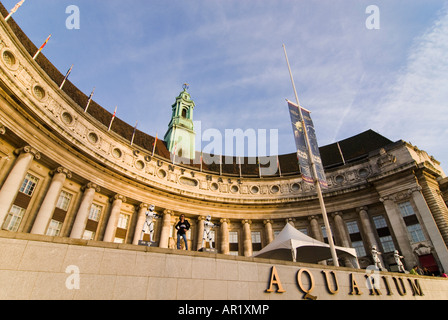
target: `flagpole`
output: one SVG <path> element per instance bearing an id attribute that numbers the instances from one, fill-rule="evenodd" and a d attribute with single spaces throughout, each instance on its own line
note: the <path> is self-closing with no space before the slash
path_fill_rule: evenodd
<path id="1" fill-rule="evenodd" d="M 13 8 L 5 19 L 5 21 L 8 21 L 15 12 L 22 6 L 25 1 L 26 0 L 23 0 L 21 1 L 15 5 L 15 7 Z"/>
<path id="2" fill-rule="evenodd" d="M 34 56 L 33 59 L 34 61 L 41 52 L 48 42 L 52 36 L 51 33 L 43 44 L 38 50 Z"/>
<path id="3" fill-rule="evenodd" d="M 312 169 L 312 171 L 314 178 L 314 182 L 318 197 L 327 234 L 329 244 L 334 266 L 339 267 L 339 263 L 333 239 L 333 235 L 330 226 L 321 188 L 320 182 L 318 178 L 315 162 L 310 148 L 310 144 L 308 135 L 299 100 L 294 80 L 286 50 L 286 46 L 283 44 L 284 53 L 288 67 L 293 88 L 299 112 L 300 117 L 302 122 L 302 126 L 307 147 L 308 155 Z"/>
<path id="4" fill-rule="evenodd" d="M 131 140 L 131 146 L 133 145 L 136 132 L 138 124 L 138 121 L 137 121 L 135 126 L 134 129 L 133 134 Z"/>
<path id="5" fill-rule="evenodd" d="M 239 173 L 240 179 L 242 177 L 242 173 L 241 160 L 241 156 L 239 156 L 238 160 L 239 158 Z"/>
<path id="6" fill-rule="evenodd" d="M 117 105 L 116 107 L 113 115 L 109 126 L 108 131 L 110 131 L 113 123 L 116 116 L 117 109 Z"/>
<path id="7" fill-rule="evenodd" d="M 346 164 L 345 159 L 342 152 L 339 142 L 337 142 L 338 149 L 340 153 L 340 155 L 344 165 Z"/>
<path id="8" fill-rule="evenodd" d="M 61 91 L 63 87 L 70 74 L 72 70 L 74 65 L 72 63 L 72 65 L 68 71 L 63 81 L 60 86 Z"/>
<path id="9" fill-rule="evenodd" d="M 204 171 L 203 170 L 203 152 L 201 149 L 201 154 L 200 159 L 201 163 L 200 164 L 200 172 Z"/>
<path id="10" fill-rule="evenodd" d="M 277 161 L 279 173 L 279 176 L 282 177 L 281 167 L 280 164 L 279 157 L 277 154 Z"/>
<path id="11" fill-rule="evenodd" d="M 86 113 L 92 100 L 95 90 L 95 86 L 92 91 L 90 96 L 89 97 L 86 107 L 84 111 Z"/>
<path id="12" fill-rule="evenodd" d="M 152 152 L 152 156 L 154 156 L 157 142 L 158 138 L 158 133 L 156 133 L 156 137 L 154 143 Z"/>

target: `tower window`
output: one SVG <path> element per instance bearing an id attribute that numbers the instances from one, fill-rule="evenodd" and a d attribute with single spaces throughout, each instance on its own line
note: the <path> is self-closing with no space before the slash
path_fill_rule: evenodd
<path id="1" fill-rule="evenodd" d="M 187 110 L 186 109 L 182 109 L 182 116 L 183 118 L 187 118 Z"/>

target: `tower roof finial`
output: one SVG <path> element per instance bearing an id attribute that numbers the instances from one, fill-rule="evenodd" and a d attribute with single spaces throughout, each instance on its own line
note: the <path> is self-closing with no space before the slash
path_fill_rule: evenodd
<path id="1" fill-rule="evenodd" d="M 189 84 L 188 83 L 184 83 L 183 86 L 183 88 L 185 91 L 189 89 Z"/>

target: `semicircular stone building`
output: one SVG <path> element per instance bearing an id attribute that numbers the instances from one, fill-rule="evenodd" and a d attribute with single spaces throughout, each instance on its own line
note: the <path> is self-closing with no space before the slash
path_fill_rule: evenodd
<path id="1" fill-rule="evenodd" d="M 219 254 L 250 256 L 271 242 L 287 223 L 316 239 L 326 242 L 326 234 L 319 204 L 314 188 L 303 181 L 298 168 L 296 154 L 282 155 L 275 159 L 275 173 L 263 175 L 263 166 L 252 159 L 229 158 L 224 161 L 204 161 L 205 157 L 188 146 L 194 145 L 195 134 L 192 122 L 194 105 L 186 87 L 174 101 L 172 119 L 163 141 L 150 136 L 116 118 L 108 131 L 112 115 L 92 100 L 86 112 L 89 97 L 68 81 L 59 89 L 64 77 L 43 55 L 32 58 L 37 49 L 13 20 L 0 19 L 0 223 L 1 229 L 14 232 L 131 244 L 138 244 L 147 209 L 153 204 L 160 218 L 155 221 L 154 239 L 161 248 L 175 248 L 175 224 L 183 213 L 192 225 L 188 233 L 189 251 L 201 248 L 205 216 L 212 215 L 212 222 L 221 225 L 213 230 L 213 244 Z M 417 264 L 427 267 L 435 273 L 448 270 L 448 190 L 448 181 L 437 160 L 411 144 L 400 140 L 393 142 L 371 130 L 320 149 L 329 187 L 323 194 L 336 245 L 355 248 L 362 268 L 372 264 L 371 247 L 376 245 L 387 268 L 394 271 L 393 251 L 399 249 L 408 270 Z M 178 160 L 170 158 L 174 149 Z M 340 261 L 341 265 L 347 265 L 348 261 Z"/>

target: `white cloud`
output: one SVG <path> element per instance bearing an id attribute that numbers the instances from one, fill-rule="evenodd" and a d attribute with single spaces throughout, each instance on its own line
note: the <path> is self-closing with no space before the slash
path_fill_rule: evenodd
<path id="1" fill-rule="evenodd" d="M 395 83 L 389 92 L 377 105 L 378 111 L 377 115 L 372 121 L 372 125 L 390 138 L 403 139 L 417 145 L 431 154 L 442 163 L 445 168 L 448 164 L 448 151 L 446 147 L 448 136 L 446 127 L 448 122 L 448 5 L 441 12 L 438 19 L 430 29 L 421 36 L 415 39 L 415 42 L 409 53 L 406 66 L 396 77 Z"/>

